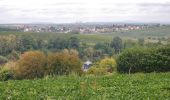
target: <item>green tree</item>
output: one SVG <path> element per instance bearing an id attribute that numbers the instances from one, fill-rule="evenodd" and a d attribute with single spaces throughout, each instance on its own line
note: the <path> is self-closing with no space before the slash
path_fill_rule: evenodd
<path id="1" fill-rule="evenodd" d="M 121 38 L 119 37 L 114 37 L 111 43 L 111 47 L 115 49 L 115 53 L 120 53 L 123 47 L 123 43 Z"/>
<path id="2" fill-rule="evenodd" d="M 79 47 L 79 39 L 75 37 L 71 37 L 70 39 L 69 37 L 69 48 L 78 49 Z"/>
<path id="3" fill-rule="evenodd" d="M 144 45 L 144 38 L 139 38 L 138 41 L 139 45 L 142 46 Z"/>
<path id="4" fill-rule="evenodd" d="M 17 47 L 18 46 L 17 48 L 19 49 L 16 49 L 22 52 L 30 50 L 34 50 L 38 49 L 38 47 L 36 39 L 30 35 L 22 35 L 18 37 Z"/>

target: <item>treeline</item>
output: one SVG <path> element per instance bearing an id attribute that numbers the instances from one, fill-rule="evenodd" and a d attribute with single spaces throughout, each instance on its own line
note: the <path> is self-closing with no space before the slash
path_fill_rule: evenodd
<path id="1" fill-rule="evenodd" d="M 12 32 L 16 31 L 20 31 L 17 29 L 4 27 L 0 27 L 0 32 L 7 32 L 14 31 Z"/>
<path id="2" fill-rule="evenodd" d="M 40 50 L 47 53 L 50 52 L 56 52 L 61 51 L 65 49 L 74 49 L 78 51 L 80 55 L 79 55 L 81 59 L 85 60 L 89 59 L 92 61 L 96 61 L 101 59 L 105 57 L 106 56 L 111 56 L 114 54 L 120 53 L 123 48 L 123 43 L 121 38 L 117 37 L 115 37 L 111 43 L 107 43 L 101 42 L 96 44 L 92 46 L 87 43 L 81 42 L 77 37 L 73 36 L 60 37 L 56 36 L 54 37 L 50 37 L 42 38 L 41 36 L 37 36 L 26 34 L 21 34 L 17 35 L 1 35 L 0 38 L 0 55 L 5 57 L 9 59 L 10 60 L 17 60 L 19 55 L 27 51 L 34 50 Z"/>
<path id="3" fill-rule="evenodd" d="M 61 38 L 57 37 L 57 38 L 50 40 L 52 39 L 48 40 L 44 40 L 40 38 L 34 37 L 31 35 L 3 35 L 5 36 L 0 36 L 0 55 L 8 56 L 7 55 L 9 54 L 13 51 L 18 51 L 22 53 L 23 52 L 31 50 L 37 50 L 52 49 L 59 50 L 70 48 L 76 49 L 79 48 L 79 40 L 77 38 L 73 37 L 68 38 L 64 39 L 66 38 Z"/>
<path id="4" fill-rule="evenodd" d="M 72 49 L 70 50 L 69 50 L 66 49 L 61 52 L 51 53 L 46 54 L 40 51 L 29 51 L 24 53 L 20 56 L 19 60 L 15 61 L 11 61 L 0 67 L 0 80 L 19 79 L 30 79 L 41 78 L 48 75 L 52 76 L 59 75 L 67 75 L 74 72 L 75 73 L 80 75 L 81 73 L 82 75 L 82 62 L 78 55 L 79 55 L 77 51 Z"/>
<path id="5" fill-rule="evenodd" d="M 95 43 L 81 42 L 83 41 L 79 38 L 73 35 L 63 34 L 57 34 L 49 33 L 47 34 L 43 33 L 39 34 L 33 33 L 35 34 L 27 33 L 23 34 L 19 33 L 21 34 L 0 35 L 0 56 L 1 56 L 5 57 L 10 60 L 17 60 L 20 54 L 21 54 L 27 51 L 34 50 L 38 50 L 42 51 L 46 53 L 51 52 L 56 52 L 61 51 L 65 49 L 74 49 L 78 51 L 79 52 L 79 56 L 82 60 L 86 60 L 88 59 L 95 62 L 107 56 L 117 55 L 122 52 L 122 50 L 136 46 L 140 46 L 151 47 L 151 46 L 155 47 L 159 45 L 161 45 L 161 43 L 145 43 L 144 39 L 139 39 L 139 40 L 135 42 L 130 40 L 123 40 L 119 37 L 114 37 L 111 42 L 104 42 L 102 41 Z"/>
<path id="6" fill-rule="evenodd" d="M 70 50 L 66 49 L 60 52 L 52 53 L 44 53 L 40 51 L 29 51 L 22 54 L 17 61 L 12 61 L 8 62 L 1 67 L 0 70 L 0 80 L 19 79 L 30 79 L 41 78 L 50 75 L 50 76 L 63 75 L 68 75 L 72 73 L 76 73 L 78 75 L 86 74 L 103 75 L 115 72 L 122 73 L 132 73 L 141 72 L 145 73 L 156 72 L 166 72 L 170 71 L 170 47 L 166 46 L 162 47 L 154 48 L 150 48 L 142 47 L 126 49 L 121 53 L 119 54 L 117 58 L 111 57 L 107 57 L 98 61 L 93 63 L 93 64 L 87 72 L 83 72 L 82 65 L 83 65 L 82 61 L 79 57 L 79 54 L 77 50 L 71 49 Z"/>

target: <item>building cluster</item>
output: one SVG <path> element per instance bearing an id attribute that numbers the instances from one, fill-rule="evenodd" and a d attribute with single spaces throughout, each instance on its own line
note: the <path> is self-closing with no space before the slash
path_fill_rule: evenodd
<path id="1" fill-rule="evenodd" d="M 76 23 L 72 24 L 17 24 L 12 26 L 14 27 L 18 30 L 25 32 L 48 32 L 65 33 L 80 33 L 84 34 L 97 33 L 108 33 L 120 31 L 136 30 L 140 30 L 146 28 L 147 28 L 150 26 L 146 24 L 109 24 L 111 23 L 107 24 L 91 24 L 79 23 Z"/>

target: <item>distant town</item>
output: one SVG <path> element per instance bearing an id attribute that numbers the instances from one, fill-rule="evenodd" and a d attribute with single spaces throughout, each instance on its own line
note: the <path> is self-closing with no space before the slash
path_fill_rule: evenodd
<path id="1" fill-rule="evenodd" d="M 122 24 L 106 23 L 74 23 L 70 24 L 2 24 L 1 23 L 0 28 L 7 28 L 18 31 L 27 32 L 48 32 L 65 33 L 80 33 L 84 34 L 99 33 L 108 33 L 122 31 L 135 30 L 139 30 L 151 27 L 159 27 L 162 25 L 160 24 Z"/>

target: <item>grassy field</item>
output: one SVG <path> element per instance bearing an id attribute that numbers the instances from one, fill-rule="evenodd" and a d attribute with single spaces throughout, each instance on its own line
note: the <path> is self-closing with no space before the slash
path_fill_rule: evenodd
<path id="1" fill-rule="evenodd" d="M 99 77 L 92 76 L 84 77 L 86 76 L 79 77 L 74 75 L 49 78 L 50 77 L 47 77 L 43 79 L 31 80 L 27 80 L 15 81 L 13 80 L 4 82 L 0 82 L 0 100 L 45 100 L 43 99 L 52 100 L 169 100 L 170 98 L 170 73 L 158 73 L 142 74 L 138 73 L 140 74 L 133 74 L 129 75 L 125 74 L 117 74 L 105 76 L 97 76 Z"/>
<path id="2" fill-rule="evenodd" d="M 117 36 L 124 37 L 138 38 L 153 37 L 170 37 L 170 26 L 162 26 L 160 27 L 155 27 L 146 29 L 138 30 L 125 31 L 114 33 L 113 34 Z"/>

